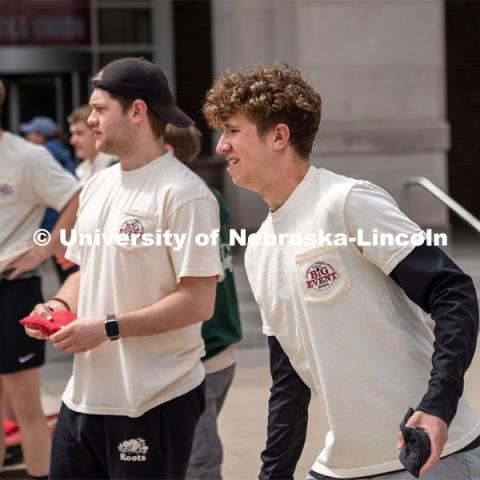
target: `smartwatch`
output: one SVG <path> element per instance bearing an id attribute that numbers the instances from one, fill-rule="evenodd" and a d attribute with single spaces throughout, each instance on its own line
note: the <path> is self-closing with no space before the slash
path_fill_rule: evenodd
<path id="1" fill-rule="evenodd" d="M 109 314 L 106 319 L 104 323 L 105 331 L 105 335 L 111 340 L 118 340 L 120 336 L 120 334 L 119 323 L 114 314 Z"/>

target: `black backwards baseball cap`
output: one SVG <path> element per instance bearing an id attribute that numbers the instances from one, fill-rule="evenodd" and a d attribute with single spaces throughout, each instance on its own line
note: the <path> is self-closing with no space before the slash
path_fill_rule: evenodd
<path id="1" fill-rule="evenodd" d="M 161 69 L 155 64 L 143 58 L 123 58 L 111 62 L 102 69 L 99 78 L 92 81 L 94 88 L 101 88 L 115 95 L 122 96 L 133 100 L 138 99 L 143 100 L 154 114 L 175 126 L 185 128 L 192 126 L 195 122 L 180 109 L 176 106 L 175 101 L 170 91 L 167 80 Z"/>

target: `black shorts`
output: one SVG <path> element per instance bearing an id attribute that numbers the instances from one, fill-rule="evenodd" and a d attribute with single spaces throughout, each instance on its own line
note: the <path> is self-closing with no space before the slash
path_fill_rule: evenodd
<path id="1" fill-rule="evenodd" d="M 0 374 L 9 374 L 43 365 L 45 356 L 45 342 L 31 338 L 25 332 L 24 328 L 18 321 L 30 314 L 36 304 L 43 302 L 40 277 L 32 277 L 28 278 L 10 281 L 0 280 Z"/>
<path id="2" fill-rule="evenodd" d="M 204 383 L 189 392 L 151 409 L 140 417 L 134 418 L 122 416 L 82 414 L 71 410 L 63 404 L 59 416 L 53 438 L 51 464 L 49 478 L 53 480 L 64 479 L 181 479 L 185 477 L 192 446 L 195 427 L 205 407 Z"/>

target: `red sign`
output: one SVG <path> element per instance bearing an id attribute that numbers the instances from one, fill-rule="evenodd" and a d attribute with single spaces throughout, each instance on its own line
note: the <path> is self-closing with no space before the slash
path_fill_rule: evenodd
<path id="1" fill-rule="evenodd" d="M 90 44 L 90 0 L 0 0 L 0 45 L 86 45 Z"/>

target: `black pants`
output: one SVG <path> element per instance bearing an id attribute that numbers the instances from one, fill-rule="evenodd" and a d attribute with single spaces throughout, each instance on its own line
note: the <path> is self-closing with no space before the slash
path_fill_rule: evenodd
<path id="1" fill-rule="evenodd" d="M 62 405 L 53 440 L 50 479 L 185 479 L 196 424 L 205 407 L 204 383 L 186 394 L 153 408 L 140 417 L 132 418 L 123 416 L 95 415 L 77 413 Z"/>
<path id="2" fill-rule="evenodd" d="M 272 379 L 271 395 L 270 395 L 266 446 L 261 455 L 262 465 L 258 480 L 288 480 L 292 479 L 299 458 L 302 452 L 306 436 L 308 417 L 308 410 L 311 394 L 310 390 L 301 379 L 291 365 L 290 361 L 275 337 L 269 336 L 268 341 L 270 353 L 270 367 Z"/>

